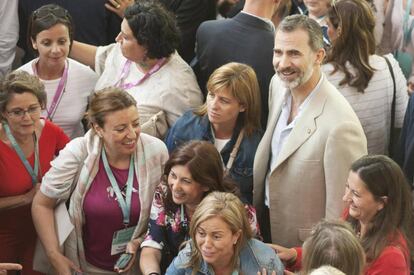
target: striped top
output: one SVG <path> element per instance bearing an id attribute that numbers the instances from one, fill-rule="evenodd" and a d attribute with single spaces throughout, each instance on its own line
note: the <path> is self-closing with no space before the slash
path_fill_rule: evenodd
<path id="1" fill-rule="evenodd" d="M 374 74 L 363 94 L 358 92 L 355 88 L 347 85 L 339 86 L 339 82 L 344 78 L 344 73 L 339 71 L 332 74 L 334 68 L 332 64 L 325 64 L 321 67 L 328 79 L 341 92 L 351 105 L 360 120 L 366 136 L 368 144 L 368 154 L 387 154 L 390 133 L 391 113 L 391 106 L 393 94 L 393 81 L 386 62 L 383 57 L 376 55 L 372 55 L 369 59 L 370 64 L 375 70 Z M 395 127 L 401 129 L 408 101 L 406 80 L 396 60 L 389 54 L 387 57 L 392 65 L 396 83 L 396 96 Z M 349 63 L 348 68 L 351 73 L 356 72 Z"/>

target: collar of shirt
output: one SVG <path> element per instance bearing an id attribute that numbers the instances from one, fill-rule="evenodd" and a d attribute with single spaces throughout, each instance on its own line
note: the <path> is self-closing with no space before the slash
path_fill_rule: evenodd
<path id="1" fill-rule="evenodd" d="M 263 21 L 269 25 L 270 25 L 273 31 L 274 33 L 275 31 L 275 27 L 272 21 L 269 19 L 261 17 L 258 16 L 244 11 L 242 11 L 240 12 L 251 16 Z"/>
<path id="2" fill-rule="evenodd" d="M 324 78 L 324 74 L 322 73 L 321 72 L 321 76 L 316 86 L 315 87 L 306 98 L 300 105 L 298 109 L 298 114 L 288 126 L 294 126 L 297 119 L 302 115 L 303 111 L 307 106 L 311 100 L 315 95 L 318 91 L 321 84 Z M 282 104 L 282 110 L 288 108 L 289 113 L 290 115 L 291 107 L 291 102 L 292 98 L 291 93 L 288 89 L 285 95 L 285 98 Z"/>

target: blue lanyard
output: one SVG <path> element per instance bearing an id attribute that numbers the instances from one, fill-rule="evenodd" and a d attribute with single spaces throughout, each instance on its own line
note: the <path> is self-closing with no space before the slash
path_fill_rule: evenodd
<path id="1" fill-rule="evenodd" d="M 9 125 L 5 122 L 3 122 L 3 127 L 8 138 L 17 154 L 24 165 L 27 171 L 30 175 L 32 179 L 32 184 L 34 185 L 38 182 L 39 160 L 38 141 L 36 136 L 34 132 L 33 134 L 33 138 L 35 146 L 34 151 L 35 154 L 34 169 L 33 169 L 28 161 L 25 156 L 22 150 L 15 139 L 10 130 Z"/>
<path id="2" fill-rule="evenodd" d="M 104 147 L 102 150 L 102 158 L 105 170 L 117 198 L 118 203 L 122 211 L 123 217 L 123 221 L 124 225 L 129 225 L 130 216 L 131 202 L 133 185 L 134 171 L 134 158 L 132 154 L 131 156 L 130 163 L 127 182 L 126 198 L 124 199 L 120 190 L 117 182 L 114 176 L 110 167 L 106 155 Z"/>

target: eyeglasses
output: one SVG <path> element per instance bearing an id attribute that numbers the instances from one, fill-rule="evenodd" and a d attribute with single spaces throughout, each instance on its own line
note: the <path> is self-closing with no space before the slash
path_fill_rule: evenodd
<path id="1" fill-rule="evenodd" d="M 7 112 L 9 115 L 10 116 L 14 118 L 19 119 L 23 118 L 26 114 L 26 112 L 30 116 L 40 115 L 41 107 L 39 106 L 32 106 L 34 107 L 30 107 L 27 109 L 15 109 Z"/>

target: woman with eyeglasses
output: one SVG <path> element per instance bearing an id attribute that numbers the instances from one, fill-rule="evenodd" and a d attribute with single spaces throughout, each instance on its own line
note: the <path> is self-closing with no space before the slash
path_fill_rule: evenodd
<path id="1" fill-rule="evenodd" d="M 238 193 L 236 185 L 232 182 L 224 178 L 224 173 L 220 155 L 213 145 L 205 141 L 192 141 L 177 148 L 171 155 L 165 166 L 162 181 L 156 190 L 152 205 L 148 231 L 145 240 L 141 245 L 142 249 L 140 263 L 141 270 L 144 275 L 155 274 L 164 274 L 166 268 L 177 254 L 182 243 L 189 238 L 189 225 L 195 210 L 198 205 L 206 195 L 213 191 Z M 259 231 L 254 208 L 248 204 L 244 206 L 247 213 L 249 222 L 253 232 L 253 236 L 257 236 Z"/>
<path id="2" fill-rule="evenodd" d="M 23 70 L 39 77 L 44 84 L 48 99 L 48 103 L 42 114 L 46 118 L 52 121 L 63 129 L 68 136 L 72 139 L 83 135 L 84 131 L 81 121 L 84 116 L 88 101 L 88 96 L 92 93 L 98 77 L 90 68 L 68 57 L 73 41 L 73 23 L 72 18 L 67 10 L 55 4 L 49 4 L 41 7 L 33 12 L 29 19 L 28 34 L 28 46 L 32 50 L 39 56 L 18 69 Z"/>
<path id="3" fill-rule="evenodd" d="M 326 61 L 322 68 L 329 81 L 343 94 L 353 108 L 359 119 L 366 135 L 369 154 L 389 154 L 390 141 L 395 142 L 390 138 L 396 132 L 394 128 L 401 128 L 408 100 L 406 81 L 398 64 L 391 54 L 380 56 L 375 54 L 376 48 L 374 34 L 375 21 L 371 6 L 367 1 L 351 0 L 339 0 L 334 3 L 328 13 L 328 34 L 333 46 L 328 51 Z M 393 96 L 395 90 L 395 109 L 392 108 Z"/>
<path id="4" fill-rule="evenodd" d="M 22 264 L 23 268 L 22 274 L 38 274 L 31 269 L 36 238 L 36 234 L 33 224 L 30 210 L 33 198 L 38 190 L 43 176 L 50 169 L 50 163 L 69 140 L 61 129 L 47 120 L 41 118 L 41 110 L 46 107 L 46 95 L 43 84 L 34 76 L 22 71 L 16 71 L 7 75 L 0 85 L 0 213 L 0 262 L 13 262 Z"/>

